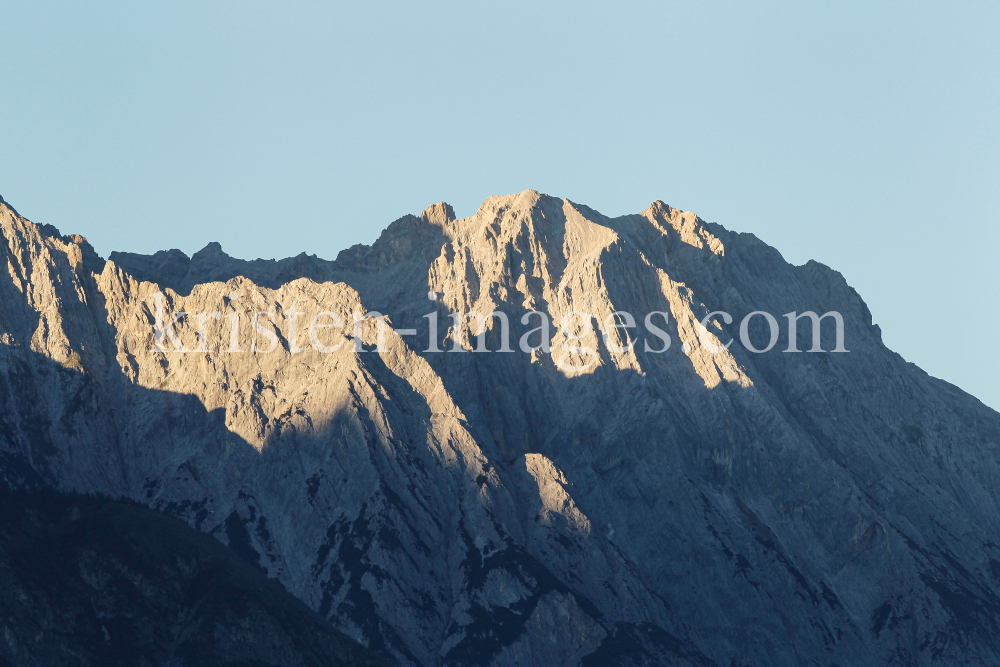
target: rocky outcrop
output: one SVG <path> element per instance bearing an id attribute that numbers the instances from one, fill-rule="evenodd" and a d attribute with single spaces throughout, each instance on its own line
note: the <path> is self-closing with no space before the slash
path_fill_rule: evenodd
<path id="1" fill-rule="evenodd" d="M 189 259 L 175 251 L 150 257 L 116 254 L 103 263 L 81 239 L 38 227 L 0 204 L 1 258 L 10 278 L 0 281 L 0 470 L 10 484 L 44 484 L 131 497 L 207 531 L 365 645 L 408 665 L 596 665 L 990 664 L 1000 658 L 1000 525 L 997 498 L 1000 415 L 886 349 L 863 301 L 838 273 L 815 262 L 796 268 L 751 235 L 735 234 L 657 201 L 641 214 L 612 219 L 572 202 L 528 191 L 487 200 L 473 217 L 458 220 L 445 204 L 393 222 L 372 247 L 355 246 L 330 263 L 307 256 L 274 262 L 233 260 L 212 245 Z M 790 353 L 785 312 L 842 313 L 847 353 L 836 353 L 832 328 L 823 329 L 820 352 Z M 740 343 L 740 320 L 752 311 L 770 312 L 782 322 L 774 349 L 757 355 Z M 507 313 L 512 353 L 504 352 L 500 320 L 488 320 L 480 354 L 476 329 L 451 329 L 451 312 Z M 635 314 L 638 326 L 596 333 L 593 326 L 620 310 Z M 581 311 L 598 319 L 569 345 L 557 324 L 579 322 Z M 769 331 L 759 315 L 747 331 L 755 346 L 766 347 Z M 522 353 L 518 343 L 538 322 L 534 310 L 555 323 L 547 336 L 529 334 Z M 363 321 L 355 341 L 355 313 L 388 316 L 381 346 L 376 319 Z M 794 342 L 800 351 L 814 344 L 805 319 Z M 714 310 L 734 317 L 703 329 L 699 323 Z M 650 312 L 666 340 L 642 322 Z"/>

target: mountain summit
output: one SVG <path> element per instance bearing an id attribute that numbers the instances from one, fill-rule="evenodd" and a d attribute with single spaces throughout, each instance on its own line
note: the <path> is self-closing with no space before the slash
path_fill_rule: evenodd
<path id="1" fill-rule="evenodd" d="M 0 284 L 0 473 L 10 486 L 44 486 L 132 498 L 208 532 L 359 642 L 403 665 L 438 666 L 994 664 L 1000 657 L 1000 414 L 886 349 L 862 299 L 837 272 L 815 262 L 793 267 L 768 245 L 657 201 L 642 213 L 610 219 L 583 205 L 531 191 L 487 199 L 473 216 L 459 220 L 445 203 L 393 221 L 372 246 L 353 246 L 330 262 L 306 254 L 278 261 L 232 259 L 215 243 L 189 258 L 179 251 L 97 257 L 84 239 L 32 224 L 0 202 L 0 261 L 8 270 Z M 806 311 L 842 318 L 842 341 L 829 317 L 811 327 Z M 506 315 L 487 319 L 481 340 L 472 313 Z"/>

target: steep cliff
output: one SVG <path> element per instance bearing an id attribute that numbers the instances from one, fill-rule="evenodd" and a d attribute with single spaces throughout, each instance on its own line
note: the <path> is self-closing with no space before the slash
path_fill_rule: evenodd
<path id="1" fill-rule="evenodd" d="M 641 214 L 611 219 L 575 203 L 528 191 L 487 200 L 473 217 L 458 220 L 444 203 L 392 223 L 372 247 L 355 246 L 331 262 L 304 255 L 289 260 L 242 262 L 213 245 L 189 258 L 176 250 L 147 257 L 114 253 L 106 263 L 80 238 L 31 224 L 0 203 L 0 258 L 10 277 L 0 281 L 0 471 L 11 484 L 32 483 L 132 497 L 209 532 L 363 644 L 409 665 L 604 665 L 992 664 L 1000 657 L 1000 515 L 998 507 L 1000 415 L 886 349 L 863 301 L 838 273 L 815 262 L 796 267 L 751 235 L 735 234 L 657 201 Z M 790 352 L 785 312 L 840 312 L 846 352 L 838 352 L 830 319 L 824 322 L 820 352 Z M 773 349 L 757 355 L 741 343 L 740 322 L 753 311 L 772 313 L 780 324 Z M 453 330 L 451 313 L 507 314 L 510 353 L 498 317 L 490 320 L 480 353 L 475 329 Z M 582 323 L 575 312 L 597 317 L 577 341 L 566 343 L 560 323 Z M 636 327 L 593 331 L 612 312 L 634 314 Z M 754 317 L 746 335 L 761 350 L 770 337 L 763 316 Z M 380 346 L 376 319 L 363 320 L 355 342 L 355 313 L 388 316 Z M 797 349 L 814 345 L 808 320 L 798 321 Z M 529 333 L 539 321 L 540 311 L 553 323 L 546 336 Z M 731 324 L 718 315 L 705 331 L 698 323 L 713 310 L 732 314 Z"/>

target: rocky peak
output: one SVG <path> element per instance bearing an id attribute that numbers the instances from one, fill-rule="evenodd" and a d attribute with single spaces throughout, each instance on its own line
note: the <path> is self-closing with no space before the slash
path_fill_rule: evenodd
<path id="1" fill-rule="evenodd" d="M 426 223 L 441 227 L 445 227 L 456 220 L 453 208 L 448 204 L 444 202 L 440 202 L 427 207 L 422 213 L 421 218 Z"/>

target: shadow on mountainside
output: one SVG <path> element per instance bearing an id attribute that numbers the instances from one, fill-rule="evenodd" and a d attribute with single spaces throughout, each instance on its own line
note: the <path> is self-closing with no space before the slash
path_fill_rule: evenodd
<path id="1" fill-rule="evenodd" d="M 25 497 L 56 505 L 71 502 L 45 489 L 69 487 L 92 491 L 104 488 L 186 522 L 190 527 L 213 534 L 217 540 L 196 532 L 198 544 L 217 544 L 213 557 L 226 552 L 229 564 L 239 559 L 238 575 L 261 591 L 282 590 L 270 570 L 278 553 L 268 534 L 267 517 L 233 507 L 238 499 L 253 506 L 253 481 L 236 481 L 231 490 L 208 481 L 217 469 L 251 479 L 256 468 L 282 464 L 287 453 L 280 444 L 295 446 L 294 438 L 278 438 L 278 445 L 261 452 L 225 427 L 225 409 L 207 411 L 195 395 L 144 388 L 127 382 L 118 402 L 86 369 L 58 363 L 35 352 L 0 345 L 0 444 L 0 476 L 5 488 L 24 489 Z M 203 605 L 220 606 L 213 598 L 165 597 L 165 601 L 143 601 L 138 592 L 107 590 L 97 587 L 80 595 L 124 597 L 121 614 L 139 614 L 138 606 L 161 604 L 159 612 L 193 616 L 192 625 L 171 625 L 167 616 L 150 616 L 142 630 L 153 637 L 175 635 L 185 651 L 191 630 L 216 621 L 211 608 L 201 617 Z M 354 624 L 366 629 L 366 638 L 372 649 L 388 656 L 387 644 L 405 645 L 370 607 L 346 610 Z M 291 649 L 278 647 L 277 662 L 268 662 L 263 651 L 260 664 L 314 664 L 309 655 L 326 656 L 324 664 L 339 664 L 337 655 L 354 655 L 360 660 L 361 653 L 323 653 L 333 645 L 306 625 L 302 633 L 287 640 L 292 643 L 310 635 L 317 646 L 299 646 L 308 659 L 297 662 Z M 127 546 L 149 560 L 158 558 L 162 539 L 169 541 L 183 533 L 165 518 L 149 529 L 168 527 L 164 535 L 139 530 Z M 219 611 L 226 623 L 238 623 L 255 637 L 282 632 L 280 625 L 269 631 L 268 608 L 241 615 L 223 606 Z M 101 551 L 118 548 L 101 529 L 113 527 L 90 523 L 87 535 L 101 558 L 119 558 Z M 138 508 L 117 509 L 96 508 L 97 516 L 144 517 Z M 85 649 L 90 639 L 85 634 L 73 640 L 71 631 L 54 650 L 71 651 L 75 640 Z M 60 585 L 74 589 L 73 573 L 55 569 L 52 574 Z M 166 565 L 161 581 L 166 587 L 172 575 L 196 576 L 183 569 L 175 573 Z M 134 576 L 146 576 L 164 562 L 156 560 Z M 37 612 L 43 617 L 51 598 L 41 598 Z M 142 653 L 158 651 L 156 643 L 137 647 Z M 311 611 L 303 605 L 298 622 L 306 622 Z M 73 481 L 67 484 L 64 466 L 73 467 Z M 130 416 L 135 409 L 143 410 L 140 424 Z M 49 412 L 52 401 L 62 409 L 55 416 Z M 39 647 L 24 647 L 26 659 Z M 189 443 L 197 443 L 198 452 L 193 455 Z M 332 617 L 328 605 L 322 615 Z M 343 637 L 330 627 L 328 634 Z M 31 575 L 18 570 L 13 576 Z M 324 624 L 317 615 L 312 623 Z"/>
<path id="2" fill-rule="evenodd" d="M 135 504 L 98 497 L 40 489 L 11 491 L 0 487 L 0 610 L 4 618 L 4 641 L 0 646 L 0 662 L 28 667 L 50 665 L 244 665 L 387 666 L 392 663 L 372 653 L 336 630 L 299 600 L 235 557 L 229 549 L 181 522 Z"/>
<path id="3" fill-rule="evenodd" d="M 866 306 L 839 274 L 815 262 L 795 268 L 750 235 L 734 235 L 712 225 L 728 250 L 714 265 L 692 247 L 666 239 L 659 249 L 673 277 L 694 289 L 706 312 L 719 308 L 737 316 L 719 335 L 739 341 L 739 318 L 755 309 L 773 313 L 837 310 L 847 319 L 850 354 L 810 353 L 784 354 L 789 339 L 783 328 L 772 354 L 753 355 L 736 343 L 731 353 L 754 381 L 750 388 L 723 381 L 710 390 L 677 345 L 662 356 L 639 355 L 644 373 L 614 369 L 607 348 L 597 344 L 603 365 L 590 374 L 567 378 L 549 365 L 529 363 L 527 355 L 432 354 L 426 356 L 463 412 L 478 441 L 507 465 L 534 451 L 550 457 L 570 478 L 576 502 L 639 569 L 644 579 L 710 647 L 725 636 L 731 659 L 756 661 L 806 644 L 819 656 L 856 644 L 843 659 L 915 662 L 922 655 L 997 655 L 1000 612 L 1000 549 L 996 547 L 999 415 L 957 388 L 930 377 L 885 348 Z M 595 215 L 623 236 L 600 264 L 612 304 L 634 313 L 665 309 L 657 280 L 638 280 L 629 246 L 635 247 L 637 215 L 611 220 Z M 551 205 L 543 217 L 552 230 L 551 246 L 561 248 L 565 216 Z M 750 336 L 762 348 L 769 337 L 760 317 L 750 326 Z M 799 327 L 796 347 L 807 351 L 812 344 L 809 326 Z M 425 285 L 416 284 L 396 302 L 419 302 Z M 508 308 L 511 322 L 518 322 L 527 308 Z M 835 347 L 831 330 L 822 334 L 823 349 Z M 487 338 L 493 351 L 500 347 L 495 327 Z M 421 322 L 416 340 L 426 340 L 427 326 Z M 446 349 L 447 332 L 439 331 L 439 347 Z M 364 284 L 357 284 L 363 300 L 369 297 Z M 759 645 L 780 645 L 761 654 Z"/>
<path id="4" fill-rule="evenodd" d="M 261 452 L 226 428 L 224 409 L 208 411 L 195 396 L 127 384 L 116 401 L 85 367 L 58 363 L 36 352 L 0 345 L 0 395 L 5 403 L 0 422 L 4 453 L 0 473 L 9 485 L 38 489 L 65 485 L 65 466 L 73 467 L 73 477 L 138 500 L 216 536 L 261 577 L 272 573 L 283 555 L 268 534 L 283 517 L 262 510 L 254 470 L 287 465 L 290 458 L 308 458 L 330 444 L 331 432 L 301 433 L 287 423 Z M 386 619 L 391 610 L 377 605 L 370 584 L 410 586 L 427 599 L 451 587 L 445 562 L 435 574 L 421 571 L 406 553 L 435 552 L 442 561 L 450 548 L 446 541 L 429 544 L 419 527 L 422 513 L 435 523 L 452 512 L 443 497 L 433 508 L 425 504 L 433 495 L 434 476 L 424 472 L 439 463 L 427 451 L 420 434 L 397 430 L 391 443 L 383 443 L 375 419 L 359 404 L 357 413 L 363 442 L 379 476 L 365 494 L 359 515 L 349 515 L 350 503 L 335 511 L 315 560 L 314 572 L 324 592 L 316 608 L 337 625 L 358 630 L 370 649 L 417 663 L 407 646 L 416 638 L 403 636 Z M 489 594 L 498 573 L 519 582 L 525 592 L 513 605 L 473 604 L 463 640 L 449 649 L 447 665 L 485 665 L 499 651 L 517 641 L 540 600 L 551 593 L 569 595 L 615 638 L 598 655 L 616 655 L 622 664 L 709 665 L 710 661 L 689 641 L 651 623 L 636 624 L 603 618 L 578 585 L 572 588 L 499 525 L 504 541 L 501 551 L 486 555 L 476 543 L 472 527 L 461 520 L 440 535 L 457 529 L 465 592 L 476 597 Z M 433 415 L 425 399 L 389 370 L 376 353 L 364 363 L 383 390 L 390 394 L 389 419 L 401 424 L 403 413 L 427 423 Z M 313 474 L 306 489 L 283 491 L 288 502 L 300 492 L 308 508 L 341 487 L 337 501 L 354 481 L 335 477 L 327 462 L 327 474 Z M 243 479 L 227 490 L 204 481 L 216 465 L 227 471 L 241 471 Z M 232 508 L 237 499 L 257 509 L 248 514 Z M 395 571 L 386 571 L 380 552 L 396 560 Z M 197 442 L 200 452 L 192 457 L 183 444 Z M 150 618 L 151 633 L 169 633 Z M 483 482 L 468 480 L 469 494 L 482 487 Z M 142 406 L 141 425 L 129 417 Z M 444 609 L 440 621 L 446 624 L 450 610 Z M 227 491 L 237 498 L 217 497 Z"/>

